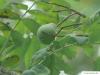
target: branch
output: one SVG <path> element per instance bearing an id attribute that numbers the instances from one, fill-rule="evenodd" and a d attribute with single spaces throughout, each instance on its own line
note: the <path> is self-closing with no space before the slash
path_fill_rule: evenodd
<path id="1" fill-rule="evenodd" d="M 63 9 L 61 10 L 54 10 L 51 12 L 57 12 L 68 11 L 64 9 Z"/>
<path id="2" fill-rule="evenodd" d="M 65 45 L 62 47 L 56 50 L 49 52 L 48 51 L 48 55 L 51 55 L 56 53 L 62 50 L 62 49 L 75 45 L 73 44 L 68 44 L 70 45 Z"/>
<path id="3" fill-rule="evenodd" d="M 81 25 L 83 23 L 77 23 L 79 24 L 74 24 L 66 26 L 61 27 L 61 28 L 57 33 L 55 36 L 57 36 L 62 30 L 63 29 L 68 27 L 72 27 L 76 25 Z"/>
<path id="4" fill-rule="evenodd" d="M 72 13 L 74 14 L 71 14 L 65 17 L 62 21 L 57 24 L 57 26 L 58 28 L 61 24 L 72 16 L 76 14 L 77 13 Z"/>
<path id="5" fill-rule="evenodd" d="M 74 12 L 79 15 L 85 18 L 86 16 L 83 14 L 73 9 L 66 6 L 61 5 L 59 4 L 48 2 L 43 2 L 45 3 L 54 5 L 66 8 L 72 11 L 73 12 Z"/>
<path id="6" fill-rule="evenodd" d="M 12 30 L 10 32 L 7 39 L 3 45 L 0 51 L 0 56 L 6 47 L 9 41 L 11 35 L 13 31 L 18 25 L 22 19 L 27 13 L 35 4 L 35 1 L 30 7 L 30 8 L 26 10 L 26 11 L 19 19 Z"/>
<path id="7" fill-rule="evenodd" d="M 84 23 L 78 23 L 76 24 L 72 24 L 67 26 L 63 26 L 62 29 L 69 27 L 72 27 L 76 25 L 82 25 Z"/>

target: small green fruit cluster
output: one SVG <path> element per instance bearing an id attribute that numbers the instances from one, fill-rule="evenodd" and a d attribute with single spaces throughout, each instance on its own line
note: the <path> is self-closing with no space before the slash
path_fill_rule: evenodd
<path id="1" fill-rule="evenodd" d="M 43 25 L 38 29 L 37 34 L 37 35 L 41 43 L 46 44 L 50 44 L 55 38 L 56 32 L 56 28 L 57 28 L 55 24 L 54 23 L 51 23 Z"/>

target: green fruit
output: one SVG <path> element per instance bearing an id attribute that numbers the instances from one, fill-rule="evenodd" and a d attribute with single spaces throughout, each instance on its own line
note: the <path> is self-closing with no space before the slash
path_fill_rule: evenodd
<path id="1" fill-rule="evenodd" d="M 55 39 L 56 31 L 56 25 L 52 23 L 47 24 L 43 25 L 38 29 L 37 34 L 37 35 L 41 43 L 45 44 L 49 44 Z"/>
<path id="2" fill-rule="evenodd" d="M 35 71 L 30 70 L 26 70 L 21 74 L 24 75 L 37 75 L 33 72 Z"/>

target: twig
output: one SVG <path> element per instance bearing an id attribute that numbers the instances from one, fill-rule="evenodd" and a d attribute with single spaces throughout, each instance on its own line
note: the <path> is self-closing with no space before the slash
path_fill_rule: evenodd
<path id="1" fill-rule="evenodd" d="M 48 51 L 48 55 L 54 54 L 60 51 L 62 50 L 60 49 L 66 48 L 70 46 L 73 46 L 73 44 L 69 44 L 71 45 L 66 45 L 56 50 L 49 52 Z"/>
<path id="2" fill-rule="evenodd" d="M 67 26 L 63 26 L 62 29 L 69 27 L 71 27 L 77 25 L 82 25 L 84 23 L 75 23 L 77 24 L 72 24 Z"/>
<path id="3" fill-rule="evenodd" d="M 7 39 L 2 47 L 0 51 L 0 55 L 1 55 L 3 51 L 6 47 L 9 41 L 10 37 L 12 33 L 18 25 L 22 19 L 27 13 L 35 4 L 35 2 L 29 7 L 31 8 L 27 9 L 25 13 L 20 17 L 18 21 L 15 25 L 14 28 L 10 31 Z"/>
<path id="4" fill-rule="evenodd" d="M 68 11 L 64 9 L 63 9 L 61 10 L 54 10 L 51 12 L 57 12 Z"/>
<path id="5" fill-rule="evenodd" d="M 59 4 L 48 2 L 43 2 L 45 3 L 54 5 L 66 8 L 72 11 L 81 16 L 85 18 L 86 16 L 83 14 L 73 9 L 66 6 L 61 5 Z"/>
<path id="6" fill-rule="evenodd" d="M 57 24 L 57 28 L 58 27 L 68 19 L 72 16 L 76 14 L 77 13 L 72 13 L 74 14 L 71 14 L 65 17 L 62 21 Z"/>
<path id="7" fill-rule="evenodd" d="M 61 28 L 57 33 L 55 36 L 57 36 L 62 30 L 63 29 L 68 27 L 72 27 L 76 25 L 81 25 L 83 23 L 77 23 L 79 24 L 74 24 L 66 26 L 61 27 Z"/>
<path id="8" fill-rule="evenodd" d="M 59 35 L 56 37 L 64 37 L 64 35 Z"/>

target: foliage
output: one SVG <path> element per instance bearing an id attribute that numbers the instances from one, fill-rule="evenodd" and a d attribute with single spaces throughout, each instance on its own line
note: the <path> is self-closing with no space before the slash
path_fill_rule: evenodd
<path id="1" fill-rule="evenodd" d="M 28 70 L 28 73 L 32 72 L 35 75 L 59 75 L 59 72 L 62 70 L 71 75 L 76 75 L 80 72 L 84 70 L 93 70 L 100 71 L 100 42 L 100 0 L 8 0 L 0 0 L 0 74 L 2 70 L 4 71 L 1 75 L 11 75 L 11 72 L 17 73 L 12 75 L 28 75 L 28 74 L 24 74 Z M 57 25 L 57 27 L 55 37 L 51 36 L 54 39 L 47 45 L 43 44 L 38 38 L 37 34 L 39 27 L 49 23 L 53 23 Z M 46 41 L 49 42 L 49 37 L 48 36 Z M 46 36 L 43 35 L 44 39 Z M 48 30 L 49 28 L 45 29 Z M 26 4 L 29 3 L 28 5 Z"/>

